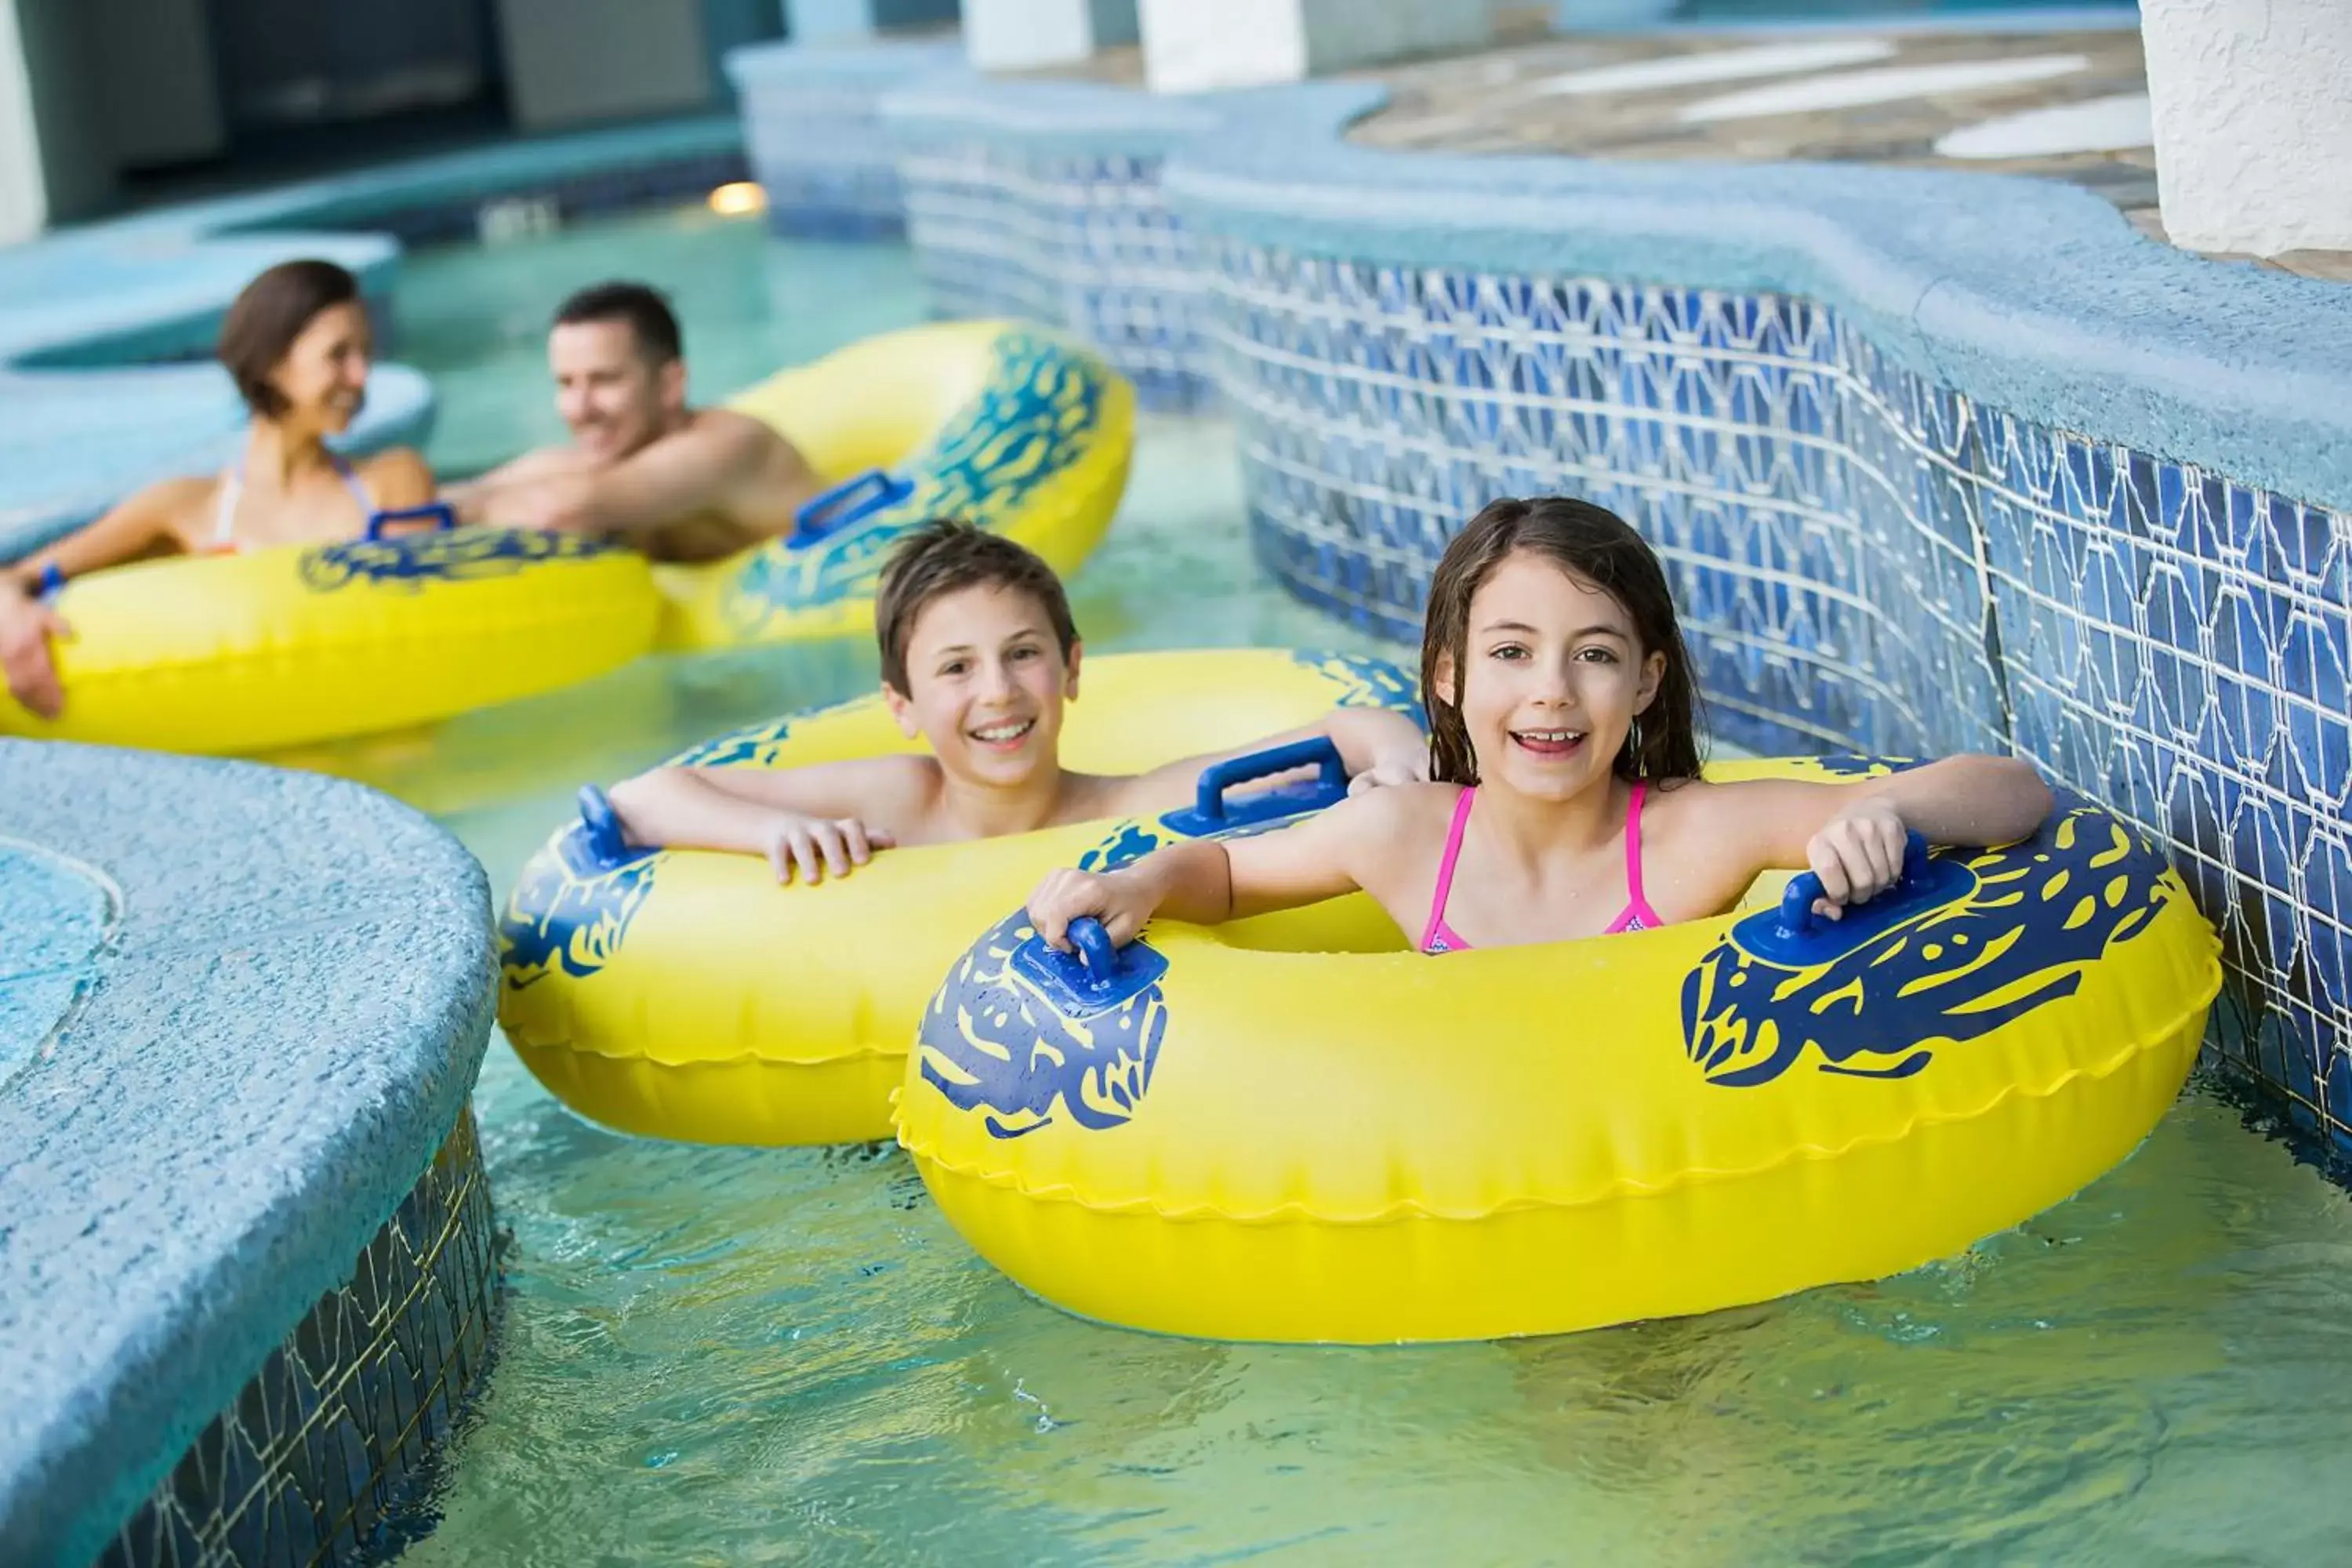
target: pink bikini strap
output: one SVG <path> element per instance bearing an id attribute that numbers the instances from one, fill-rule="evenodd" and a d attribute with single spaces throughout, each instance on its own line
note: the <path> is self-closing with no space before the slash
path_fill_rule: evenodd
<path id="1" fill-rule="evenodd" d="M 1639 910 L 1646 910 L 1648 907 L 1643 892 L 1641 840 L 1641 817 L 1646 786 L 1645 782 L 1634 782 L 1631 787 L 1625 829 L 1626 875 L 1630 906 Z"/>
<path id="2" fill-rule="evenodd" d="M 1442 856 L 1428 919 L 1420 946 L 1423 951 L 1428 951 L 1445 925 L 1444 918 L 1468 817 L 1476 789 L 1473 786 L 1464 790 L 1453 813 L 1448 835 Z"/>
<path id="3" fill-rule="evenodd" d="M 1639 781 L 1631 787 L 1627 819 L 1624 831 L 1626 846 L 1626 875 L 1629 897 L 1625 909 L 1603 934 L 1654 929 L 1665 923 L 1645 899 L 1642 871 L 1641 816 L 1647 784 Z"/>

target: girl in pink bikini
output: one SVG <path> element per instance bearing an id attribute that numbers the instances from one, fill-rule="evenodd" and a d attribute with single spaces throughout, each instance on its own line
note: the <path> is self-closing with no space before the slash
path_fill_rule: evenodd
<path id="1" fill-rule="evenodd" d="M 1848 783 L 1701 781 L 1692 679 L 1664 572 L 1646 542 L 1613 513 L 1578 500 L 1546 498 L 1490 504 L 1448 546 L 1432 583 L 1421 670 L 1431 730 L 1432 782 L 1379 788 L 1349 798 L 1296 827 L 1258 837 L 1172 845 L 1110 874 L 1057 870 L 1034 892 L 1027 909 L 1041 935 L 1066 950 L 1069 921 L 1092 915 L 1123 945 L 1155 914 L 1206 924 L 1365 890 L 1430 954 L 1629 932 L 1711 915 L 1731 907 L 1762 870 L 1811 868 L 1822 880 L 1824 914 L 1866 900 L 1899 879 L 1907 830 L 1938 844 L 1989 846 L 2023 838 L 2048 815 L 2053 796 L 2030 765 L 2013 759 L 1962 754 L 1886 777 Z"/>

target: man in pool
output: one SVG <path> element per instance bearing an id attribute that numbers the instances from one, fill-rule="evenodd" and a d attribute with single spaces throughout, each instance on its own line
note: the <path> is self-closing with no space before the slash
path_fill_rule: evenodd
<path id="1" fill-rule="evenodd" d="M 730 410 L 688 407 L 679 327 L 663 295 L 641 283 L 616 280 L 584 289 L 562 302 L 550 329 L 549 355 L 559 410 L 573 438 L 568 446 L 536 450 L 445 493 L 463 521 L 583 533 L 627 542 L 656 561 L 713 561 L 792 529 L 797 510 L 822 488 L 812 468 L 788 440 L 757 419 Z"/>

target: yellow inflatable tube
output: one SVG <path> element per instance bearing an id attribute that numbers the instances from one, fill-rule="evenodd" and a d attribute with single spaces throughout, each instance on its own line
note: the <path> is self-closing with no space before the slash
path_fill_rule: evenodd
<path id="1" fill-rule="evenodd" d="M 910 526 L 944 515 L 1003 532 L 1029 547 L 1066 577 L 1098 544 L 1125 489 L 1134 437 L 1133 388 L 1095 353 L 1033 325 L 984 321 L 927 326 L 877 336 L 770 379 L 730 404 L 784 433 L 820 472 L 844 480 L 865 474 L 887 482 L 823 518 L 804 517 L 803 529 L 709 565 L 657 569 L 668 608 L 660 639 L 665 647 L 701 647 L 847 635 L 871 629 L 875 584 L 889 546 Z"/>
<path id="2" fill-rule="evenodd" d="M 925 1000 L 968 937 L 1058 864 L 1124 860 L 1184 827 L 1159 822 L 1093 823 L 990 841 L 887 850 L 845 879 L 781 888 L 766 862 L 751 855 L 628 850 L 574 822 L 561 829 L 522 872 L 500 918 L 500 1025 L 520 1058 L 551 1091 L 583 1115 L 627 1131 L 709 1143 L 813 1144 L 887 1138 L 890 1107 Z M 1339 705 L 1414 708 L 1412 679 L 1382 661 L 1264 649 L 1099 656 L 1087 660 L 1082 698 L 1068 710 L 1061 743 L 1064 764 L 1087 772 L 1135 772 L 1311 722 Z M 676 760 L 705 766 L 778 768 L 911 750 L 877 696 L 719 739 Z"/>
<path id="3" fill-rule="evenodd" d="M 168 558 L 108 569 L 66 583 L 54 602 L 75 635 L 53 647 L 67 704 L 59 719 L 45 722 L 0 694 L 0 732 L 200 753 L 249 752 L 400 728 L 569 684 L 625 663 L 650 647 L 660 604 L 643 558 L 588 540 L 525 531 L 464 529 L 210 556 Z"/>
<path id="4" fill-rule="evenodd" d="M 1168 1332 L 1243 1340 L 1385 1342 L 1542 1334 L 1754 1302 L 1824 1283 L 1884 1277 L 1957 1251 L 2071 1194 L 2130 1153 L 2173 1100 L 2194 1058 L 2220 976 L 2215 936 L 2154 847 L 2103 810 L 2066 796 L 2037 836 L 2008 849 L 1925 858 L 1901 889 L 1816 931 L 1788 933 L 1776 910 L 1581 942 L 1421 957 L 1363 897 L 1206 931 L 1164 922 L 1094 973 L 1041 947 L 1019 913 L 1002 920 L 958 962 L 926 1012 L 898 1107 L 898 1133 L 944 1213 L 981 1253 L 1029 1290 L 1085 1317 Z M 1854 760 L 1742 764 L 1719 774 L 1855 775 L 1885 766 Z"/>

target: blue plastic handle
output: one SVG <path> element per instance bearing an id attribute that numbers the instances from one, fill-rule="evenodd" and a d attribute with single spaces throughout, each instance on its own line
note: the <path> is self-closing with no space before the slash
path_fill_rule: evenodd
<path id="1" fill-rule="evenodd" d="M 448 503 L 438 501 L 411 508 L 383 510 L 373 512 L 366 522 L 363 538 L 370 542 L 380 542 L 383 537 L 383 528 L 385 523 L 431 520 L 437 521 L 438 531 L 453 531 L 457 525 L 455 510 Z"/>
<path id="2" fill-rule="evenodd" d="M 1115 979 L 1121 968 L 1119 951 L 1113 943 L 1105 927 L 1097 919 L 1083 916 L 1071 921 L 1066 933 L 1076 951 L 1076 963 L 1082 965 L 1089 981 L 1098 987 Z"/>
<path id="3" fill-rule="evenodd" d="M 615 868 L 629 860 L 635 852 L 628 844 L 623 826 L 605 793 L 595 785 L 585 785 L 579 791 L 578 801 L 583 833 L 590 858 L 604 869 Z"/>
<path id="4" fill-rule="evenodd" d="M 1226 820 L 1225 792 L 1241 784 L 1313 764 L 1319 767 L 1318 785 L 1344 792 L 1349 782 L 1345 763 L 1334 742 L 1319 736 L 1226 760 L 1205 768 L 1200 775 L 1194 809 L 1196 816 L 1212 823 Z"/>
<path id="5" fill-rule="evenodd" d="M 1779 910 L 1778 932 L 1783 939 L 1798 939 L 1832 931 L 1832 923 L 1816 913 L 1812 905 L 1825 894 L 1817 874 L 1808 871 L 1794 877 L 1786 887 Z M 1922 890 L 1928 881 L 1929 852 L 1926 838 L 1916 831 L 1907 834 L 1904 863 L 1898 881 L 1859 908 L 1897 904 L 1905 900 L 1906 895 Z"/>
<path id="6" fill-rule="evenodd" d="M 1071 1019 L 1083 1020 L 1122 1005 L 1157 983 L 1168 972 L 1168 959 L 1140 939 L 1121 949 L 1114 946 L 1101 922 L 1088 916 L 1072 920 L 1066 932 L 1076 952 L 1065 952 L 1047 945 L 1042 936 L 1034 933 L 1013 952 L 1012 969 L 1029 982 L 1048 1003 Z"/>
<path id="7" fill-rule="evenodd" d="M 54 560 L 44 565 L 38 582 L 36 596 L 45 602 L 51 600 L 62 591 L 67 580 L 62 569 Z"/>
<path id="8" fill-rule="evenodd" d="M 796 513 L 793 528 L 784 540 L 787 548 L 804 548 L 913 495 L 913 482 L 877 468 L 853 477 L 809 500 Z"/>

